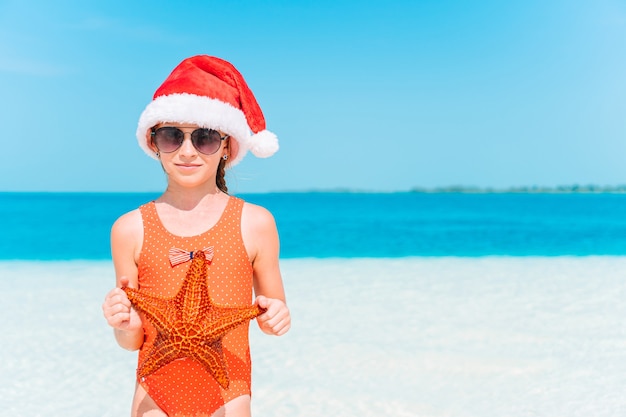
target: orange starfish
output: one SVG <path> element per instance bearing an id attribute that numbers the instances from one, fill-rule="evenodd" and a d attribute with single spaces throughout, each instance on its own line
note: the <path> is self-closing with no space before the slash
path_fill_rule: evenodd
<path id="1" fill-rule="evenodd" d="M 223 388 L 227 388 L 229 384 L 222 347 L 222 339 L 226 333 L 245 322 L 262 314 L 265 310 L 255 305 L 247 307 L 228 307 L 215 304 L 209 297 L 207 282 L 207 260 L 202 251 L 198 251 L 194 256 L 180 290 L 173 298 L 168 299 L 152 295 L 127 287 L 123 288 L 134 308 L 143 313 L 153 324 L 158 332 L 150 351 L 138 369 L 138 378 L 144 377 L 176 359 L 188 357 L 202 364 Z"/>

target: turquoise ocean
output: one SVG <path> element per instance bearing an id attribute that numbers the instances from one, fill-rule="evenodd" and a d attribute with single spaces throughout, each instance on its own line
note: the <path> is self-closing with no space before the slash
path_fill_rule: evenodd
<path id="1" fill-rule="evenodd" d="M 549 256 L 626 255 L 626 194 L 520 194 L 390 193 L 277 193 L 240 195 L 244 200 L 267 207 L 275 216 L 281 239 L 281 258 L 350 258 L 367 257 L 454 256 L 473 257 L 491 255 L 520 256 Z M 110 259 L 109 240 L 110 227 L 117 217 L 156 197 L 156 194 L 134 193 L 0 193 L 0 260 L 103 260 Z"/>

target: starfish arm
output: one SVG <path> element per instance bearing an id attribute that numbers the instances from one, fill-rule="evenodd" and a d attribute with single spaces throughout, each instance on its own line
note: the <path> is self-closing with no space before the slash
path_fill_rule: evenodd
<path id="1" fill-rule="evenodd" d="M 173 318 L 171 309 L 172 305 L 171 301 L 163 298 L 144 293 L 132 288 L 124 288 L 123 290 L 125 291 L 134 308 L 141 312 L 154 324 L 157 329 L 162 330 L 167 329 L 172 327 L 172 323 L 171 319 Z"/>
<path id="2" fill-rule="evenodd" d="M 160 368 L 170 363 L 171 362 L 184 356 L 181 352 L 178 344 L 172 340 L 168 340 L 163 337 L 158 337 L 150 352 L 146 357 L 139 367 L 137 373 L 139 378 L 145 377 Z"/>
<path id="3" fill-rule="evenodd" d="M 182 286 L 175 299 L 176 303 L 181 307 L 183 322 L 190 323 L 196 322 L 202 318 L 203 314 L 211 303 L 208 291 L 207 282 L 207 263 L 203 251 L 196 252 L 189 268 Z"/>
<path id="4" fill-rule="evenodd" d="M 255 305 L 253 306 L 240 308 L 238 307 L 214 307 L 212 317 L 204 322 L 202 324 L 202 332 L 205 336 L 207 341 L 213 341 L 222 337 L 231 330 L 248 321 L 253 319 L 264 312 L 264 310 Z"/>
<path id="5" fill-rule="evenodd" d="M 194 359 L 204 366 L 207 371 L 211 373 L 218 383 L 225 389 L 229 387 L 229 378 L 226 369 L 222 347 L 221 340 L 220 340 L 207 344 L 199 344 L 191 354 Z"/>

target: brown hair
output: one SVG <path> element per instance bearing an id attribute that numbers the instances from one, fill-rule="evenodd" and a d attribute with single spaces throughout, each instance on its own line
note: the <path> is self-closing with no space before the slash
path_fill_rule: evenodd
<path id="1" fill-rule="evenodd" d="M 225 193 L 226 194 L 228 194 L 228 191 L 225 179 L 225 168 L 226 162 L 227 161 L 222 158 L 220 158 L 220 160 L 217 171 L 216 180 L 216 184 L 219 190 Z"/>

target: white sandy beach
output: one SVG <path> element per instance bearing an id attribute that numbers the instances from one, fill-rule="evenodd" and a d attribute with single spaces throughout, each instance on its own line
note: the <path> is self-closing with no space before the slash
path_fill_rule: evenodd
<path id="1" fill-rule="evenodd" d="M 444 258 L 283 260 L 282 267 L 293 317 L 293 330 L 283 338 L 268 337 L 251 325 L 253 364 L 253 413 L 254 417 L 311 416 L 448 416 L 455 417 L 550 416 L 626 416 L 626 302 L 626 257 L 487 258 Z M 101 314 L 100 303 L 114 280 L 110 262 L 0 262 L 0 284 L 2 320 L 0 324 L 0 416 L 127 416 L 133 388 L 136 353 L 119 349 Z"/>

